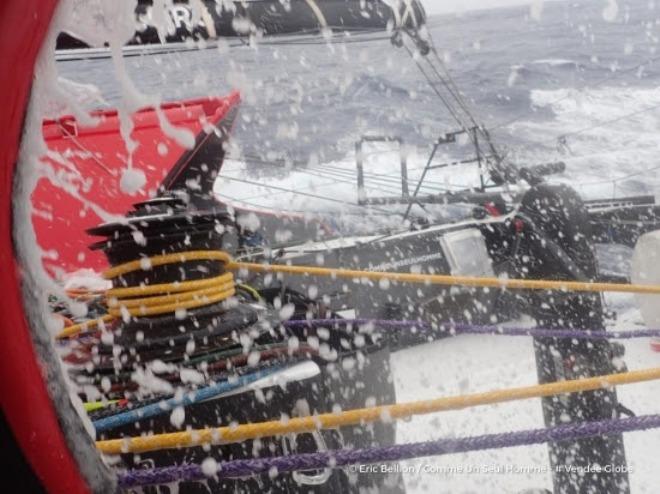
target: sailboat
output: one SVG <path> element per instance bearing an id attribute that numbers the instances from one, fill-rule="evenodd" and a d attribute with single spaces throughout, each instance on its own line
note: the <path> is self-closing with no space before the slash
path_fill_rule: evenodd
<path id="1" fill-rule="evenodd" d="M 124 144 L 114 110 L 95 113 L 104 134 L 69 116 L 43 122 L 39 113 L 28 119 L 26 136 L 46 140 L 46 155 L 34 156 L 35 148 L 24 146 L 13 191 L 22 111 L 11 113 L 3 139 L 2 212 L 0 253 L 7 268 L 0 277 L 9 294 L 3 300 L 2 341 L 8 355 L 2 360 L 3 410 L 17 443 L 9 443 L 12 458 L 21 464 L 27 486 L 72 492 L 154 489 L 173 483 L 180 492 L 240 490 L 355 492 L 366 489 L 404 491 L 400 468 L 372 469 L 356 477 L 353 466 L 456 451 L 502 443 L 502 436 L 395 446 L 395 421 L 418 414 L 525 396 L 542 397 L 547 430 L 529 432 L 518 443 L 549 442 L 556 491 L 628 492 L 627 470 L 619 469 L 606 476 L 583 475 L 559 465 L 625 465 L 622 431 L 658 427 L 657 416 L 624 419 L 626 407 L 618 401 L 613 385 L 657 378 L 657 370 L 630 374 L 615 365 L 622 360 L 621 348 L 608 340 L 599 289 L 642 290 L 625 279 L 613 284 L 601 278 L 592 247 L 594 227 L 608 223 L 600 239 L 648 240 L 641 254 L 653 252 L 658 210 L 652 199 L 642 197 L 587 203 L 568 187 L 545 183 L 544 177 L 561 169 L 561 165 L 518 166 L 506 160 L 447 74 L 430 38 L 406 27 L 392 32 L 393 45 L 409 49 L 459 127 L 435 140 L 434 149 L 463 138 L 472 145 L 481 175 L 475 187 L 454 193 L 420 194 L 426 172 L 434 165 L 431 158 L 412 192 L 405 166 L 401 166 L 402 195 L 371 198 L 365 194 L 358 160 L 358 199 L 362 208 L 385 207 L 401 218 L 401 229 L 345 238 L 317 238 L 301 232 L 283 240 L 260 231 L 258 222 L 239 223 L 231 207 L 217 201 L 212 189 L 223 162 L 224 143 L 239 96 L 167 103 L 132 113 L 133 136 L 144 148 L 144 156 Z M 389 352 L 453 334 L 477 322 L 490 322 L 493 335 L 525 310 L 536 320 L 534 339 L 540 387 L 490 394 L 396 405 Z M 50 261 L 106 262 L 104 278 L 112 287 L 63 289 L 44 275 L 33 243 L 54 238 L 37 220 L 35 232 L 19 227 L 33 220 L 32 202 L 55 204 L 48 182 L 26 191 L 31 162 L 43 160 L 59 170 L 50 183 L 84 164 L 101 170 L 95 183 L 71 191 L 83 208 L 94 196 L 84 196 L 108 175 L 120 183 L 103 200 L 117 200 L 117 210 L 94 210 L 99 224 L 82 226 L 95 241 L 83 259 L 75 249 Z M 37 50 L 33 50 L 2 83 L 1 99 L 17 93 L 25 101 Z M 475 206 L 468 219 L 429 222 L 416 206 L 457 202 Z M 9 23 L 27 6 L 41 11 L 19 33 L 42 37 L 54 4 L 27 0 L 0 20 Z M 130 167 L 132 158 L 153 161 L 154 173 L 138 177 Z M 648 285 L 646 291 L 657 297 L 658 285 Z M 74 230 L 76 243 L 84 237 Z"/>

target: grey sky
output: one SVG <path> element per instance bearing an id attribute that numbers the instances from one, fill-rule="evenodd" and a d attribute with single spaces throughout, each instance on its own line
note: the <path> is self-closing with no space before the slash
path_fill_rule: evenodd
<path id="1" fill-rule="evenodd" d="M 529 4 L 533 2 L 536 3 L 540 0 L 422 0 L 428 14 L 448 13 L 459 12 L 469 10 L 481 9 L 505 6 Z"/>

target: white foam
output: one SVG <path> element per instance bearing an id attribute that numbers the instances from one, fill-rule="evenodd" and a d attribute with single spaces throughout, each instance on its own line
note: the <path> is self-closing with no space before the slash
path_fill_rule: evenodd
<path id="1" fill-rule="evenodd" d="M 255 175 L 255 169 L 236 159 L 226 159 L 214 190 L 220 199 L 235 206 L 284 212 L 320 215 L 343 229 L 356 230 L 391 228 L 400 229 L 402 225 L 402 217 L 392 212 L 405 212 L 406 206 L 371 207 L 367 208 L 358 205 L 358 198 L 356 157 L 352 152 L 343 159 L 320 164 L 312 162 L 305 168 L 293 168 L 281 165 L 282 173 L 266 177 Z M 401 175 L 401 157 L 398 150 L 389 145 L 365 146 L 364 157 L 365 185 L 361 195 L 365 197 L 402 197 Z M 419 195 L 459 190 L 478 185 L 479 180 L 477 164 L 468 164 L 429 171 Z M 408 187 L 412 195 L 426 163 L 430 150 L 423 149 L 417 150 L 405 149 L 408 166 Z M 424 211 L 415 205 L 414 213 L 419 214 L 441 215 L 447 213 L 431 206 Z M 434 164 L 451 161 L 450 156 L 439 153 Z M 273 170 L 274 166 L 264 165 L 266 170 Z"/>
<path id="2" fill-rule="evenodd" d="M 120 190 L 129 195 L 135 195 L 146 185 L 146 174 L 140 169 L 130 167 L 126 167 L 122 172 L 120 180 Z"/>
<path id="3" fill-rule="evenodd" d="M 660 104 L 660 88 L 603 87 L 595 89 L 532 90 L 531 94 L 532 104 L 537 108 L 550 109 L 555 115 L 554 119 L 538 122 L 522 121 L 512 126 L 517 135 L 530 142 L 539 142 L 543 145 L 544 161 L 548 161 L 548 147 L 555 148 L 556 158 L 566 162 L 567 170 L 563 177 L 550 179 L 567 183 L 575 187 L 587 198 L 620 197 L 637 194 L 660 194 L 660 178 L 657 161 L 658 151 L 657 130 L 660 125 L 660 111 L 652 109 Z M 565 135 L 566 146 L 558 146 L 557 138 Z"/>
<path id="4" fill-rule="evenodd" d="M 556 59 L 539 59 L 532 62 L 532 64 L 543 65 L 547 65 L 555 67 L 560 66 L 576 66 L 577 62 L 567 59 L 563 59 L 560 58 Z"/>

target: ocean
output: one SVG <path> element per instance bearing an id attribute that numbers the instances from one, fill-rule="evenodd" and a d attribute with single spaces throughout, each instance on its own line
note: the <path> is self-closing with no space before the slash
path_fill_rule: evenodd
<path id="1" fill-rule="evenodd" d="M 530 165 L 559 160 L 566 162 L 568 171 L 553 180 L 569 182 L 589 198 L 655 193 L 659 190 L 656 135 L 660 113 L 659 63 L 660 11 L 648 0 L 619 1 L 614 11 L 604 1 L 546 2 L 539 17 L 527 6 L 430 17 L 428 27 L 442 58 L 477 119 L 490 130 L 498 149 L 517 165 Z M 382 33 L 354 35 L 348 42 L 311 38 L 264 39 L 253 46 L 230 46 L 222 42 L 218 48 L 127 59 L 128 72 L 138 88 L 146 94 L 158 94 L 164 100 L 213 94 L 222 95 L 234 88 L 241 90 L 244 100 L 234 134 L 233 156 L 245 164 L 240 173 L 263 178 L 263 182 L 295 189 L 320 187 L 318 195 L 344 198 L 355 203 L 354 172 L 354 142 L 363 135 L 399 136 L 406 144 L 405 151 L 422 166 L 435 138 L 458 128 L 404 48 L 396 48 Z M 58 63 L 59 75 L 76 82 L 96 85 L 107 105 L 118 105 L 122 94 L 110 60 L 89 60 Z M 371 164 L 368 172 L 388 176 L 388 190 L 396 190 L 396 156 L 386 156 Z M 234 183 L 232 200 L 257 196 L 259 204 L 271 206 L 269 191 Z M 272 191 L 279 205 L 290 203 L 290 209 L 310 208 L 307 199 Z M 446 187 L 461 186 L 466 170 L 453 168 L 449 174 L 436 179 Z M 466 150 L 440 149 L 438 160 L 462 157 Z M 292 172 L 307 168 L 306 176 L 291 177 Z M 323 208 L 322 199 L 314 207 Z"/>

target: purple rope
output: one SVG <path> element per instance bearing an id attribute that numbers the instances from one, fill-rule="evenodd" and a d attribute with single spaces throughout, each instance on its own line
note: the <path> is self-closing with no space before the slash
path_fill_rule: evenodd
<path id="1" fill-rule="evenodd" d="M 573 329 L 555 329 L 508 327 L 454 323 L 440 326 L 436 329 L 426 322 L 416 321 L 400 321 L 365 319 L 316 319 L 314 320 L 295 320 L 283 322 L 284 327 L 292 328 L 301 327 L 315 328 L 332 326 L 339 327 L 349 325 L 353 326 L 372 325 L 377 328 L 388 329 L 416 329 L 423 332 L 454 336 L 460 334 L 482 334 L 512 336 L 525 336 L 549 338 L 567 338 L 587 340 L 628 339 L 654 337 L 660 337 L 660 329 L 638 329 L 623 331 L 616 331 Z"/>
<path id="2" fill-rule="evenodd" d="M 598 436 L 660 428 L 660 415 L 648 415 L 630 418 L 562 425 L 556 427 L 433 441 L 383 447 L 376 447 L 361 449 L 349 449 L 266 458 L 236 460 L 219 463 L 216 476 L 220 478 L 236 478 L 269 473 L 270 471 L 287 472 L 321 469 L 329 467 L 344 467 L 349 465 L 394 462 L 409 459 L 491 449 L 538 444 L 553 441 L 571 441 Z M 146 470 L 131 470 L 118 474 L 119 487 L 126 488 L 169 483 L 180 481 L 202 481 L 207 479 L 200 465 L 184 464 L 184 465 Z"/>

